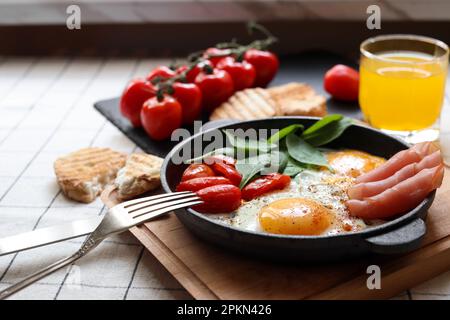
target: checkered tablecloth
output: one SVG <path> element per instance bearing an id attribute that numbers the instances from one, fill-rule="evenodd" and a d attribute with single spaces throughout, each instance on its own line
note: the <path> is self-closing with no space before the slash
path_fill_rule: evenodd
<path id="1" fill-rule="evenodd" d="M 129 153 L 136 150 L 136 146 L 96 112 L 92 106 L 95 101 L 119 95 L 128 79 L 138 75 L 144 76 L 153 66 L 169 61 L 154 59 L 150 60 L 94 59 L 0 58 L 0 238 L 43 227 L 104 214 L 106 209 L 99 199 L 91 204 L 81 204 L 66 199 L 57 187 L 53 170 L 53 162 L 57 157 L 80 148 L 90 146 L 108 147 Z M 187 299 L 192 298 L 169 273 L 127 232 L 106 241 L 90 254 L 72 266 L 60 270 L 15 295 L 10 299 Z M 83 239 L 77 239 L 6 256 L 0 257 L 0 290 L 16 282 L 32 272 L 77 250 Z M 450 272 L 396 297 L 400 299 L 450 299 Z"/>

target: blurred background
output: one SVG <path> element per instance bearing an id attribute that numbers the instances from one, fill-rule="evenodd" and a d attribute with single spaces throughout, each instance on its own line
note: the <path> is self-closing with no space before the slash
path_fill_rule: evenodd
<path id="1" fill-rule="evenodd" d="M 282 54 L 293 53 L 308 50 L 325 49 L 357 58 L 359 44 L 365 38 L 379 34 L 396 33 L 410 33 L 432 36 L 448 43 L 450 39 L 450 1 L 446 0 L 304 0 L 277 1 L 273 0 L 121 0 L 83 0 L 79 1 L 57 0 L 0 0 L 0 55 L 74 55 L 103 56 L 107 55 L 128 56 L 178 56 L 207 47 L 217 42 L 233 38 L 239 35 L 238 40 L 246 41 L 245 22 L 254 20 L 264 24 L 281 40 L 274 50 Z M 370 30 L 366 27 L 367 9 L 371 5 L 378 5 L 381 11 L 381 29 Z M 66 11 L 71 4 L 79 5 L 81 13 L 81 29 L 69 30 L 65 25 L 69 15 Z"/>

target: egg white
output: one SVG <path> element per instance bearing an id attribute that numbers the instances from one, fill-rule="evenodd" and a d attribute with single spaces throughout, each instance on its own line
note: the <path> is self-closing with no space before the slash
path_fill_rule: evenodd
<path id="1" fill-rule="evenodd" d="M 244 203 L 236 210 L 229 214 L 209 216 L 213 219 L 222 223 L 248 231 L 261 232 L 265 232 L 261 227 L 258 218 L 258 214 L 261 208 L 276 200 L 288 198 L 305 198 L 313 200 L 319 203 L 331 211 L 334 217 L 333 221 L 329 228 L 322 233 L 322 235 L 330 235 L 354 231 L 362 230 L 368 227 L 364 220 L 349 215 L 345 202 L 348 198 L 346 189 L 355 182 L 353 178 L 336 174 L 326 170 L 305 170 L 292 179 L 290 184 L 286 189 L 271 192 L 250 201 Z M 343 224 L 351 226 L 351 230 L 343 230 Z"/>

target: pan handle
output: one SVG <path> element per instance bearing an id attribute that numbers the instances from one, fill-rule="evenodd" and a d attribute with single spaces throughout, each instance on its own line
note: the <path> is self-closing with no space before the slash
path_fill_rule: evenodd
<path id="1" fill-rule="evenodd" d="M 384 234 L 365 239 L 370 247 L 371 252 L 382 254 L 396 254 L 409 252 L 419 247 L 422 240 L 426 232 L 426 227 L 425 223 L 422 219 L 418 218 L 399 228 Z"/>

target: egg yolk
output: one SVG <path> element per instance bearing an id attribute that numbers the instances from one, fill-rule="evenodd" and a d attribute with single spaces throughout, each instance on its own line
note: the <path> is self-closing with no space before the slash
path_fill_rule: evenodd
<path id="1" fill-rule="evenodd" d="M 332 215 L 329 210 L 319 203 L 310 199 L 300 198 L 288 198 L 274 201 L 263 207 L 259 213 L 258 218 L 262 229 L 269 233 L 293 235 L 318 235 L 324 232 L 330 225 L 332 221 Z"/>
<path id="2" fill-rule="evenodd" d="M 386 160 L 380 157 L 374 156 L 367 153 L 361 151 L 351 150 L 344 150 L 342 151 L 330 152 L 326 155 L 330 166 L 334 169 L 336 173 L 355 178 L 361 175 L 374 169 L 384 163 Z"/>

